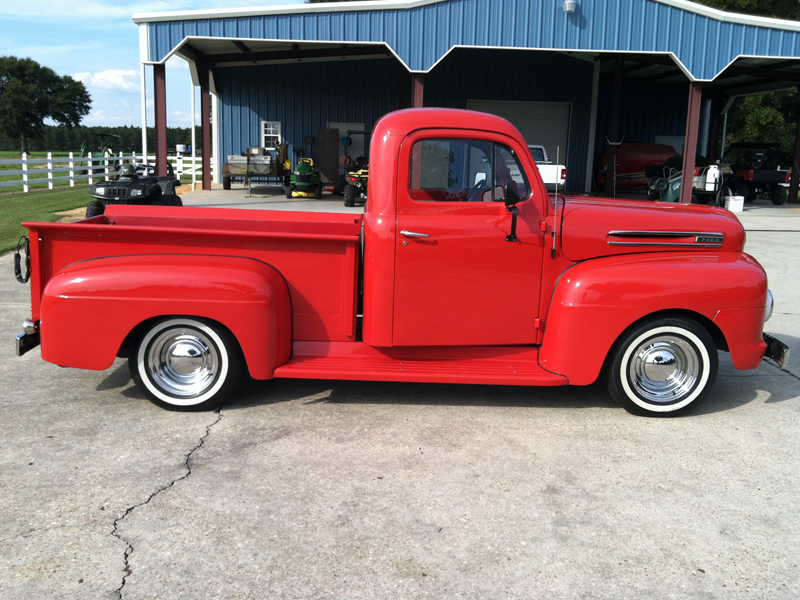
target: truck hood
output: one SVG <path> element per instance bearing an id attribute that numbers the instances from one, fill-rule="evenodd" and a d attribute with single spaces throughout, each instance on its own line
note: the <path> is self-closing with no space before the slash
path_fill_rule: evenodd
<path id="1" fill-rule="evenodd" d="M 745 234 L 743 227 L 735 215 L 725 209 L 704 206 L 580 197 L 565 197 L 559 208 L 561 212 L 561 229 L 562 249 L 565 257 L 576 262 L 598 257 L 632 253 L 666 251 L 708 252 L 713 253 L 744 250 Z"/>

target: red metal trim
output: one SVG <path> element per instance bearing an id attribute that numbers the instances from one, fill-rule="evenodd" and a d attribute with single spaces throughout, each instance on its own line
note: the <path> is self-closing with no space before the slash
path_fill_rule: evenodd
<path id="1" fill-rule="evenodd" d="M 424 81 L 425 75 L 422 73 L 413 73 L 413 93 L 412 108 L 422 108 L 424 105 Z"/>
<path id="2" fill-rule="evenodd" d="M 154 84 L 155 141 L 156 163 L 156 175 L 161 176 L 167 176 L 167 126 L 165 68 L 165 64 L 153 64 Z"/>
<path id="3" fill-rule="evenodd" d="M 683 160 L 681 189 L 680 202 L 687 204 L 691 203 L 693 181 L 698 137 L 700 114 L 702 99 L 702 82 L 690 82 L 689 87 L 689 93 L 687 115 L 687 121 Z"/>

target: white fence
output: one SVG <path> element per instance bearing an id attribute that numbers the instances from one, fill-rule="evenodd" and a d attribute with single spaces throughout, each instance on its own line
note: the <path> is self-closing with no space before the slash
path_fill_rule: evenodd
<path id="1" fill-rule="evenodd" d="M 47 184 L 48 189 L 53 189 L 55 182 L 69 181 L 69 187 L 74 187 L 76 181 L 87 181 L 90 186 L 97 180 L 107 180 L 114 175 L 118 164 L 122 162 L 155 164 L 155 156 L 149 156 L 142 162 L 142 156 L 135 153 L 125 155 L 121 152 L 117 155 L 104 155 L 92 156 L 91 152 L 84 156 L 76 156 L 72 153 L 65 157 L 53 157 L 52 153 L 47 153 L 47 158 L 31 159 L 25 152 L 20 159 L 0 159 L 0 167 L 17 165 L 22 168 L 8 170 L 0 168 L 0 177 L 22 176 L 18 179 L 0 181 L 0 191 L 6 187 L 22 187 L 24 192 L 28 192 L 32 186 Z M 176 177 L 190 176 L 193 184 L 202 176 L 202 158 L 177 155 L 168 157 L 168 161 L 172 164 Z"/>

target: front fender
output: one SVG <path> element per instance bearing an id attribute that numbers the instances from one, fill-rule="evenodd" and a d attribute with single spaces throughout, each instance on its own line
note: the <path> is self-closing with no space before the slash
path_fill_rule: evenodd
<path id="1" fill-rule="evenodd" d="M 200 317 L 219 322 L 230 330 L 241 346 L 251 374 L 256 379 L 271 378 L 275 368 L 290 359 L 292 332 L 291 301 L 286 283 L 280 273 L 268 264 L 250 258 L 196 255 L 143 255 L 100 258 L 77 262 L 65 267 L 47 283 L 42 300 L 40 332 L 43 360 L 63 366 L 99 370 L 110 367 L 124 340 L 135 327 L 150 319 L 175 315 Z"/>
<path id="2" fill-rule="evenodd" d="M 767 279 L 763 268 L 749 255 L 737 252 L 713 254 L 672 253 L 607 257 L 579 263 L 564 272 L 556 285 L 545 324 L 545 331 L 540 352 L 540 364 L 549 371 L 567 376 L 571 385 L 587 385 L 595 381 L 613 344 L 628 327 L 648 315 L 665 311 L 690 311 L 714 322 L 720 314 L 717 324 L 725 338 L 737 368 L 755 368 L 763 355 L 765 347 L 761 338 L 767 298 Z M 739 320 L 730 318 L 734 313 Z"/>

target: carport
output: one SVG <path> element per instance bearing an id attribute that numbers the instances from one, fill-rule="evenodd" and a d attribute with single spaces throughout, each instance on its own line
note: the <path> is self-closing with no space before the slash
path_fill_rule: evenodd
<path id="1" fill-rule="evenodd" d="M 142 14 L 133 16 L 140 29 L 141 64 L 153 66 L 156 125 L 157 168 L 166 173 L 166 60 L 175 54 L 189 62 L 194 83 L 201 88 L 201 116 L 204 151 L 203 188 L 210 189 L 210 153 L 216 161 L 265 139 L 267 129 L 285 143 L 301 146 L 303 138 L 333 124 L 361 124 L 368 130 L 383 113 L 408 106 L 444 106 L 484 110 L 505 116 L 517 125 L 531 144 L 543 139 L 552 155 L 556 146 L 568 167 L 567 189 L 574 192 L 589 191 L 595 152 L 608 148 L 613 153 L 621 140 L 653 141 L 656 136 L 685 137 L 684 174 L 692 173 L 697 149 L 716 159 L 721 116 L 732 97 L 797 86 L 800 82 L 800 23 L 732 14 L 681 0 L 396 0 Z M 793 169 L 790 199 L 797 197 L 797 169 Z M 684 184 L 681 201 L 690 202 L 691 187 Z M 800 146 L 798 142 L 794 164 L 800 164 Z"/>

